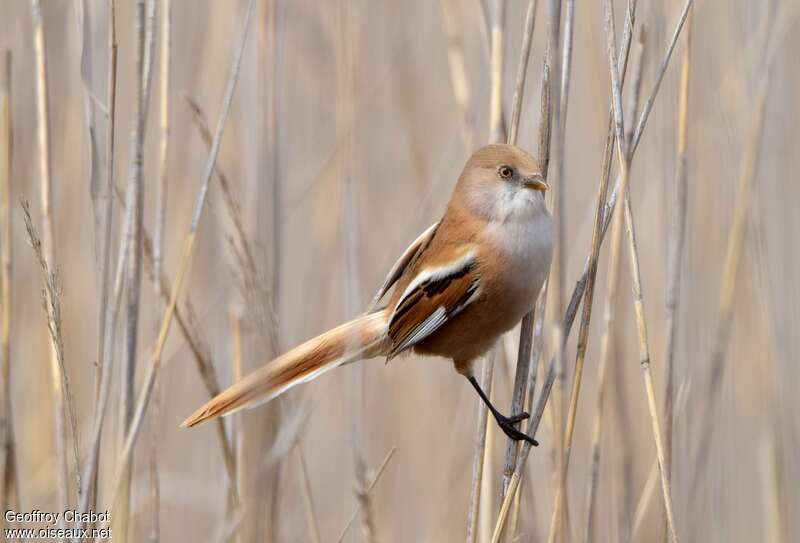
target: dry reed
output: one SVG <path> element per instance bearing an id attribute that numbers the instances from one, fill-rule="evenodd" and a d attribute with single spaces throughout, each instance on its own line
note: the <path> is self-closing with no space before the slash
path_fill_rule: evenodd
<path id="1" fill-rule="evenodd" d="M 94 509 L 97 497 L 97 467 L 102 436 L 102 431 L 109 394 L 111 370 L 106 356 L 107 332 L 110 320 L 115 323 L 116 316 L 111 320 L 108 315 L 109 295 L 111 284 L 111 246 L 113 215 L 114 167 L 117 61 L 116 23 L 115 19 L 116 7 L 115 0 L 109 0 L 107 4 L 107 73 L 108 71 L 106 91 L 107 96 L 106 113 L 107 122 L 105 148 L 106 154 L 106 170 L 105 183 L 98 186 L 93 208 L 99 216 L 98 222 L 103 226 L 99 242 L 98 273 L 100 280 L 98 303 L 98 339 L 96 355 L 97 368 L 96 373 L 94 422 L 88 460 L 85 467 L 84 484 L 79 509 L 84 512 Z M 108 370 L 108 376 L 103 375 Z"/>
<path id="2" fill-rule="evenodd" d="M 504 55 L 503 46 L 503 27 L 504 3 L 500 0 L 492 0 L 488 6 L 488 16 L 487 23 L 490 28 L 490 64 L 489 68 L 490 84 L 489 109 L 489 143 L 504 141 L 506 132 L 503 116 L 502 91 L 502 72 Z M 487 474 L 485 469 L 487 426 L 490 422 L 487 415 L 488 408 L 477 398 L 478 407 L 476 439 L 473 453 L 472 474 L 467 518 L 466 539 L 468 543 L 476 541 L 483 482 Z M 490 355 L 484 359 L 483 381 L 480 383 L 484 390 L 492 390 L 494 356 Z"/>
<path id="3" fill-rule="evenodd" d="M 129 165 L 125 199 L 125 213 L 123 223 L 123 235 L 127 251 L 124 268 L 125 318 L 123 341 L 123 356 L 121 364 L 120 425 L 119 443 L 122 448 L 133 421 L 134 409 L 137 348 L 140 316 L 142 235 L 144 208 L 144 142 L 149 103 L 153 49 L 155 42 L 154 22 L 155 12 L 155 0 L 138 0 L 136 4 L 135 50 L 136 88 L 133 117 L 134 124 L 131 132 Z M 121 500 L 115 510 L 115 533 L 127 542 L 130 511 L 132 465 L 128 457 L 122 457 L 119 469 L 121 473 Z"/>
<path id="4" fill-rule="evenodd" d="M 161 357 L 175 310 L 179 293 L 192 256 L 200 219 L 205 206 L 209 185 L 218 155 L 225 124 L 231 105 L 244 51 L 255 0 L 250 0 L 248 5 L 236 54 L 232 64 L 227 87 L 216 129 L 211 150 L 206 166 L 188 234 L 184 240 L 177 274 L 170 300 L 163 314 L 156 344 L 135 411 L 119 460 L 120 466 L 125 466 L 128 462 L 152 394 L 153 386 L 161 365 Z M 112 495 L 115 502 L 121 487 L 123 474 L 121 470 L 115 480 Z"/>
<path id="5" fill-rule="evenodd" d="M 535 437 L 546 404 L 551 392 L 556 375 L 556 355 L 551 360 L 546 375 L 545 381 L 534 411 L 530 419 L 526 433 Z M 564 341 L 568 337 L 581 300 L 585 292 L 591 259 L 587 257 L 587 262 L 583 273 L 576 285 L 565 312 L 563 323 L 564 331 Z M 661 65 L 653 88 L 648 98 L 649 109 L 651 109 L 670 59 L 675 44 L 685 21 L 688 10 L 693 0 L 687 0 Z M 521 473 L 530 452 L 530 445 L 523 444 L 519 457 L 518 466 L 509 484 L 509 493 L 513 495 L 521 479 Z M 611 220 L 611 211 L 616 203 L 620 180 L 618 179 L 615 188 L 605 205 L 600 241 L 601 244 Z M 637 148 L 649 116 L 647 105 L 638 122 L 628 154 L 629 161 Z M 512 500 L 507 495 L 502 504 L 495 528 L 495 537 L 498 541 L 502 533 Z M 540 131 L 540 141 L 543 136 Z"/>
<path id="6" fill-rule="evenodd" d="M 527 9 L 512 104 L 511 120 L 507 143 L 516 146 L 523 99 L 532 39 L 534 30 L 537 0 L 530 0 Z M 520 327 L 520 337 L 512 396 L 510 416 L 523 412 L 530 372 L 533 361 L 532 356 L 533 333 L 535 310 L 523 317 Z M 501 500 L 507 489 L 508 482 L 516 466 L 518 443 L 514 440 L 509 438 L 506 443 L 505 458 L 501 488 Z"/>
<path id="7" fill-rule="evenodd" d="M 10 200 L 13 168 L 12 163 L 13 143 L 12 120 L 12 55 L 10 51 L 6 51 L 3 56 L 3 63 L 0 84 L 0 121 L 2 164 L 0 171 L 2 178 L 0 185 L 0 286 L 2 325 L 0 333 L 0 419 L 0 507 L 6 510 L 19 508 L 19 481 L 11 396 L 11 366 L 12 272 L 12 225 Z M 0 526 L 6 526 L 6 520 L 2 519 Z"/>
<path id="8" fill-rule="evenodd" d="M 51 267 L 55 264 L 55 256 L 53 236 L 51 162 L 50 147 L 50 129 L 47 66 L 45 40 L 40 0 L 31 0 L 31 11 L 34 29 L 33 38 L 35 56 L 36 84 L 35 88 L 36 96 L 37 141 L 39 154 L 40 202 L 42 221 L 42 241 L 44 261 Z M 53 427 L 57 459 L 57 485 L 60 509 L 65 511 L 69 502 L 68 479 L 68 440 L 66 429 L 63 377 L 56 346 L 51 339 L 50 348 L 51 385 L 54 410 L 53 416 L 54 423 Z M 76 452 L 75 459 L 77 467 L 78 456 Z"/>
<path id="9" fill-rule="evenodd" d="M 702 410 L 697 420 L 700 438 L 692 454 L 692 463 L 694 474 L 692 481 L 692 495 L 696 492 L 700 473 L 706 466 L 715 425 L 713 419 L 714 407 L 721 388 L 732 325 L 734 307 L 737 297 L 740 264 L 745 247 L 748 219 L 750 212 L 752 187 L 756 180 L 767 99 L 773 72 L 775 52 L 782 37 L 780 29 L 776 32 L 777 21 L 783 20 L 780 13 L 764 27 L 765 31 L 761 37 L 762 43 L 761 61 L 756 91 L 752 100 L 746 145 L 738 180 L 737 197 L 727 243 L 720 285 L 716 330 L 709 362 L 708 378 Z"/>
<path id="10" fill-rule="evenodd" d="M 669 254 L 669 272 L 665 304 L 665 323 L 667 334 L 665 358 L 665 381 L 663 416 L 665 465 L 666 479 L 671 482 L 671 473 L 673 442 L 675 378 L 675 357 L 679 318 L 679 309 L 681 278 L 683 266 L 686 230 L 688 159 L 687 155 L 689 116 L 689 89 L 691 65 L 692 27 L 691 12 L 687 20 L 685 46 L 682 65 L 678 113 L 677 154 L 677 167 L 675 177 L 674 198 L 674 216 L 670 225 Z"/>
<path id="11" fill-rule="evenodd" d="M 612 351 L 612 335 L 614 330 L 616 315 L 615 307 L 619 268 L 619 257 L 621 242 L 621 229 L 613 228 L 609 256 L 606 298 L 603 315 L 604 321 L 604 329 L 601 341 L 597 377 L 597 400 L 592 425 L 589 470 L 586 498 L 587 502 L 586 508 L 583 540 L 588 543 L 592 538 L 595 504 L 599 473 L 600 449 L 603 425 L 604 405 L 608 366 Z M 633 104 L 628 111 L 635 116 L 640 88 L 643 55 L 640 32 L 639 50 L 632 76 L 631 93 Z M 616 134 L 613 128 L 613 111 L 610 111 L 609 126 L 602 176 L 603 184 L 601 192 L 607 191 L 611 162 L 611 153 Z M 585 347 L 588 336 L 583 336 L 583 318 L 578 343 L 578 353 L 585 353 Z M 622 45 L 618 59 L 618 65 L 625 66 L 628 61 L 620 62 L 628 56 L 628 46 Z M 630 39 L 630 33 L 623 33 L 623 40 Z M 598 212 L 599 217 L 602 210 L 602 198 Z M 632 16 L 625 19 L 631 21 L 632 28 Z"/>
<path id="12" fill-rule="evenodd" d="M 181 227 L 195 204 L 193 185 L 216 145 L 197 103 L 217 117 L 246 6 L 142 2 L 160 21 L 145 28 L 145 40 L 162 44 L 141 61 L 157 72 L 150 133 L 143 139 L 141 248 L 125 233 L 125 183 L 114 184 L 115 167 L 131 162 L 128 145 L 115 149 L 116 126 L 137 123 L 136 3 L 78 0 L 67 6 L 34 0 L 1 6 L 7 47 L 14 55 L 14 83 L 0 76 L 0 500 L 11 510 L 72 508 L 123 514 L 109 493 L 117 483 L 118 392 L 126 351 L 131 254 L 138 253 L 145 284 L 139 303 L 136 398 L 146 439 L 123 452 L 132 463 L 129 539 L 322 540 L 341 534 L 344 540 L 446 540 L 491 541 L 566 540 L 650 541 L 669 537 L 655 436 L 662 432 L 662 464 L 682 540 L 792 541 L 800 526 L 791 513 L 797 502 L 795 372 L 797 311 L 796 186 L 788 181 L 797 165 L 796 74 L 791 58 L 798 10 L 791 3 L 638 5 L 635 0 L 615 0 L 617 84 L 610 86 L 603 3 L 539 2 L 317 4 L 279 0 L 258 3 L 224 140 L 205 198 L 214 213 L 201 219 L 184 277 L 179 278 Z M 487 128 L 524 148 L 536 147 L 537 129 L 565 244 L 535 310 L 500 350 L 483 387 L 511 413 L 531 411 L 531 420 L 518 426 L 543 443 L 535 457 L 526 444 L 510 443 L 443 362 L 410 360 L 389 367 L 351 366 L 278 401 L 192 433 L 174 429 L 181 414 L 272 355 L 356 311 L 391 253 L 439 215 L 465 157 L 487 138 Z M 52 375 L 63 373 L 36 307 L 40 265 L 18 251 L 27 234 L 11 198 L 39 197 L 40 173 L 49 179 L 49 216 L 57 258 L 47 262 L 63 282 L 61 332 L 80 433 L 81 494 L 76 497 L 71 470 L 76 462 L 70 421 L 54 418 Z M 536 88 L 522 88 L 531 56 L 544 60 L 540 109 Z M 384 469 L 376 486 L 369 459 L 396 446 L 395 470 Z M 158 371 L 151 374 L 154 326 L 160 336 L 173 298 L 173 323 L 159 348 Z M 651 376 L 638 377 L 631 362 L 653 356 Z M 562 10 L 555 47 L 546 26 L 557 6 Z M 30 223 L 45 237 L 44 205 L 36 205 Z M 171 33 L 169 77 L 163 75 L 166 34 Z M 647 27 L 647 57 L 642 61 L 636 39 Z M 171 108 L 167 151 L 160 115 Z M 444 433 L 427 414 L 440 412 L 449 427 Z M 196 99 L 190 110 L 176 106 L 187 93 Z M 639 336 L 645 306 L 649 337 Z M 48 141 L 39 146 L 43 117 Z"/>

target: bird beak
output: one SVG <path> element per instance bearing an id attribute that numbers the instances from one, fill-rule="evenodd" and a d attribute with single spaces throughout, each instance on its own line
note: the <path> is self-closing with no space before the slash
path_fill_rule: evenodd
<path id="1" fill-rule="evenodd" d="M 540 191 L 544 192 L 550 189 L 549 185 L 546 183 L 540 174 L 535 174 L 534 176 L 528 177 L 523 179 L 523 186 L 526 188 Z"/>

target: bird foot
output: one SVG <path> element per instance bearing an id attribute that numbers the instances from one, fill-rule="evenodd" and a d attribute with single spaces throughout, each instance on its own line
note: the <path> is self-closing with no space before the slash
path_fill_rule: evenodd
<path id="1" fill-rule="evenodd" d="M 498 414 L 494 415 L 499 426 L 508 437 L 516 441 L 524 440 L 534 446 L 538 446 L 538 442 L 533 438 L 514 427 L 513 425 L 529 418 L 531 416 L 526 412 L 522 412 L 522 413 L 508 417 Z"/>

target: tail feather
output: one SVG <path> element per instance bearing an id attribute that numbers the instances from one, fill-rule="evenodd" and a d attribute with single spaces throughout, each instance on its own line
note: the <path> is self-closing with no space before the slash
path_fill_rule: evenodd
<path id="1" fill-rule="evenodd" d="M 309 381 L 338 366 L 364 358 L 379 356 L 386 350 L 386 336 L 388 320 L 383 310 L 363 315 L 304 343 L 278 357 L 219 394 L 197 410 L 182 423 L 181 427 L 191 427 L 207 420 L 235 412 L 241 409 L 254 407 L 273 399 L 298 384 Z"/>

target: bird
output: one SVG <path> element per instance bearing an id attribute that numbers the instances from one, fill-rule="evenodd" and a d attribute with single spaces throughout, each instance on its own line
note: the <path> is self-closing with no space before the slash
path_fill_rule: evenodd
<path id="1" fill-rule="evenodd" d="M 337 367 L 364 359 L 385 357 L 387 361 L 408 352 L 451 359 L 456 371 L 468 379 L 504 433 L 512 439 L 538 443 L 516 427 L 530 414 L 523 412 L 505 416 L 494 406 L 476 378 L 476 364 L 502 334 L 513 328 L 533 308 L 549 270 L 552 254 L 552 217 L 545 203 L 545 192 L 550 189 L 535 158 L 521 148 L 507 144 L 491 144 L 478 149 L 469 157 L 457 181 L 441 220 L 427 228 L 402 254 L 391 269 L 368 309 L 361 315 L 282 354 L 212 398 L 184 421 L 182 427 L 191 427 L 208 420 L 268 402 L 298 384 L 308 382 Z"/>

